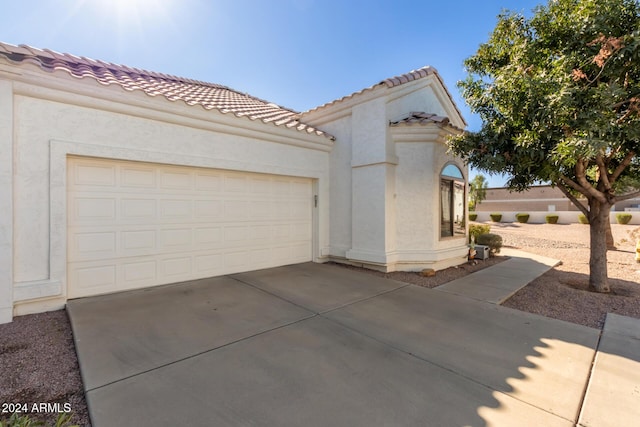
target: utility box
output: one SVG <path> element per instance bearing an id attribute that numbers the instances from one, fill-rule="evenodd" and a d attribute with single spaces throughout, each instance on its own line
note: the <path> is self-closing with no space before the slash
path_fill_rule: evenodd
<path id="1" fill-rule="evenodd" d="M 484 260 L 489 258 L 490 250 L 489 246 L 483 245 L 475 245 L 476 255 L 475 254 L 475 259 L 479 259 Z"/>

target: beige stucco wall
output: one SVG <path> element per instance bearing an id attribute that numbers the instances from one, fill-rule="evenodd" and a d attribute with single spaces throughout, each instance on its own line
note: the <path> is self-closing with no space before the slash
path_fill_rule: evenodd
<path id="1" fill-rule="evenodd" d="M 559 188 L 546 185 L 541 186 L 536 186 L 522 192 L 512 192 L 505 188 L 488 188 L 486 192 L 486 199 L 476 206 L 476 212 L 529 212 L 552 211 L 563 211 L 578 212 L 579 210 L 562 192 Z M 636 208 L 640 203 L 640 199 L 636 198 L 623 201 L 616 204 L 612 210 L 620 212 L 628 208 Z M 580 199 L 586 206 L 588 202 L 584 199 Z"/>
<path id="2" fill-rule="evenodd" d="M 116 87 L 96 88 L 84 81 L 75 86 L 73 82 L 42 78 L 42 86 L 36 75 L 24 77 L 27 81 L 10 82 L 0 69 L 0 118 L 0 160 L 0 182 L 5 189 L 0 194 L 7 206 L 14 206 L 0 218 L 0 249 L 2 253 L 0 269 L 0 322 L 9 321 L 11 314 L 20 314 L 61 307 L 65 302 L 66 246 L 66 161 L 68 155 L 74 155 L 235 170 L 314 178 L 314 192 L 319 198 L 319 206 L 314 211 L 313 253 L 315 261 L 323 262 L 329 254 L 329 153 L 332 143 L 326 138 L 274 126 L 168 101 L 163 98 L 151 98 L 141 93 L 130 93 Z M 65 85 L 77 91 L 73 93 L 60 89 Z"/>

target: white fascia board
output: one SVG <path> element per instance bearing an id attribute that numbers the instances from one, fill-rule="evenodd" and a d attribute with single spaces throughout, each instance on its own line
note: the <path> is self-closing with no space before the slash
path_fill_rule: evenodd
<path id="1" fill-rule="evenodd" d="M 215 109 L 207 110 L 200 106 L 191 106 L 182 101 L 171 101 L 160 95 L 153 97 L 139 90 L 128 92 L 119 85 L 103 85 L 90 78 L 83 79 L 75 78 L 65 73 L 53 73 L 43 76 L 44 71 L 35 71 L 28 70 L 19 74 L 11 73 L 7 77 L 15 82 L 15 94 L 27 96 L 89 108 L 97 109 L 206 130 L 258 139 L 328 152 L 333 147 L 333 141 L 328 137 L 247 118 L 236 116 L 232 113 L 225 114 Z M 4 69 L 0 69 L 0 78 L 4 77 Z"/>

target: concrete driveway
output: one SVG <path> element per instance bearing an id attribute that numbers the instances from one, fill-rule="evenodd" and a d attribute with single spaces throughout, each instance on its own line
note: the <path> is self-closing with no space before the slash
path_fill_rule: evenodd
<path id="1" fill-rule="evenodd" d="M 132 425 L 149 426 L 574 426 L 577 421 L 601 331 L 411 285 L 392 281 L 336 266 L 309 263 L 196 281 L 182 284 L 70 301 L 67 308 L 71 320 L 90 412 L 95 427 Z"/>

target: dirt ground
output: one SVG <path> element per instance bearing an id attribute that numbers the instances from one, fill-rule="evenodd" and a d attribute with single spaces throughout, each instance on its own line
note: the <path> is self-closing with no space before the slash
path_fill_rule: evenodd
<path id="1" fill-rule="evenodd" d="M 531 252 L 562 260 L 562 264 L 534 281 L 504 303 L 505 306 L 601 329 L 607 311 L 640 318 L 640 264 L 635 263 L 635 240 L 640 237 L 640 226 L 613 225 L 612 229 L 619 250 L 608 252 L 610 278 L 613 292 L 607 296 L 587 291 L 589 248 L 587 225 L 514 224 L 492 224 L 492 232 L 503 236 L 504 244 Z M 70 403 L 73 414 L 73 422 L 81 426 L 90 426 L 70 325 L 65 310 L 18 317 L 12 323 L 0 325 L 0 404 L 21 403 Z M 391 273 L 369 272 L 376 275 L 431 288 L 502 261 L 504 257 L 497 257 L 489 260 L 440 271 L 433 277 L 424 277 L 416 273 Z M 57 414 L 31 414 L 52 426 Z M 0 420 L 8 418 L 8 414 L 0 414 Z"/>

